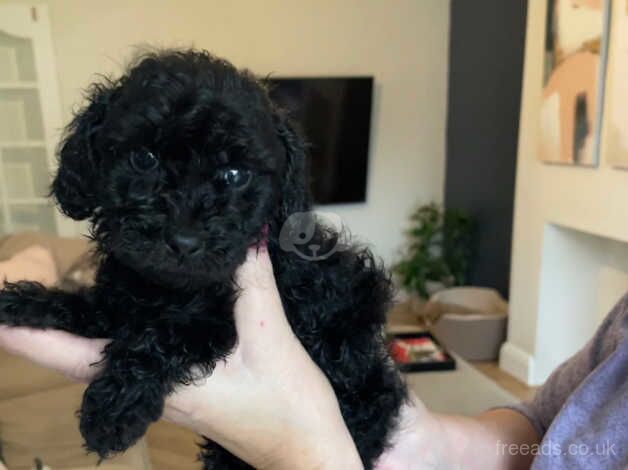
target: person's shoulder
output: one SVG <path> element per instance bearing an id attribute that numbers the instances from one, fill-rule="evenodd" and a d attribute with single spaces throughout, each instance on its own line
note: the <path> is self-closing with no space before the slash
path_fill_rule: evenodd
<path id="1" fill-rule="evenodd" d="M 621 299 L 617 302 L 615 306 L 608 315 L 600 327 L 600 334 L 598 334 L 596 339 L 601 343 L 599 349 L 606 353 L 604 356 L 616 349 L 618 344 L 624 340 L 628 340 L 628 292 L 626 292 Z"/>
<path id="2" fill-rule="evenodd" d="M 628 290 L 618 302 L 609 315 L 610 319 L 620 327 L 625 328 L 623 329 L 628 330 Z"/>

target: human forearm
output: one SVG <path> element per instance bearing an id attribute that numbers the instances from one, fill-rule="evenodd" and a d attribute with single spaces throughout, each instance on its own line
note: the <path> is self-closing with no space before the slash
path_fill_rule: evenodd
<path id="1" fill-rule="evenodd" d="M 504 470 L 529 469 L 532 461 L 534 446 L 539 444 L 539 437 L 530 423 L 524 416 L 514 410 L 506 409 L 496 409 L 483 413 L 476 417 L 469 417 L 450 415 L 436 415 L 437 420 L 443 430 L 449 451 L 448 456 L 453 468 L 492 470 Z"/>
<path id="2" fill-rule="evenodd" d="M 412 396 L 411 401 L 403 407 L 396 432 L 392 439 L 391 447 L 386 451 L 378 463 L 376 470 L 405 470 L 409 468 L 415 470 L 454 469 L 475 470 L 498 470 L 529 468 L 532 456 L 530 446 L 538 442 L 538 437 L 527 418 L 512 410 L 506 409 L 492 410 L 475 417 L 431 413 L 417 397 Z"/>
<path id="3" fill-rule="evenodd" d="M 360 470 L 364 468 L 352 439 L 347 431 L 340 430 L 327 438 L 315 440 L 307 439 L 287 445 L 275 455 L 271 456 L 266 464 L 258 467 L 263 470 L 293 470 L 297 468 L 309 470 L 333 470 L 337 469 Z"/>

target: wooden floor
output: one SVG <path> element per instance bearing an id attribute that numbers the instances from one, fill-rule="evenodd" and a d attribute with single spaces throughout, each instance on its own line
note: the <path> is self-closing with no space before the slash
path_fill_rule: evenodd
<path id="1" fill-rule="evenodd" d="M 519 399 L 523 401 L 531 399 L 533 397 L 537 387 L 530 387 L 511 375 L 500 369 L 498 363 L 494 361 L 471 361 L 471 363 L 474 367 L 507 391 Z"/>
<path id="2" fill-rule="evenodd" d="M 199 470 L 200 466 L 197 456 L 199 452 L 199 447 L 195 444 L 201 441 L 200 437 L 192 431 L 162 420 L 150 427 L 147 436 L 147 441 L 153 470 Z"/>

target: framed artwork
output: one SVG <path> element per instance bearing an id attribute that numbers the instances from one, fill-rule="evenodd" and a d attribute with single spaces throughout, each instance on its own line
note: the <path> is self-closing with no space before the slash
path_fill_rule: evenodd
<path id="1" fill-rule="evenodd" d="M 596 166 L 598 162 L 606 63 L 609 31 L 610 0 L 548 0 L 546 23 L 543 87 L 543 95 L 540 113 L 540 159 L 545 162 L 574 165 Z"/>
<path id="2" fill-rule="evenodd" d="M 608 142 L 605 146 L 605 154 L 608 161 L 613 167 L 628 169 L 628 83 L 626 79 L 628 75 L 628 0 L 621 0 L 621 7 L 614 12 L 612 31 L 612 46 L 609 51 L 609 68 L 610 78 L 607 91 L 610 95 L 609 106 L 606 115 L 606 131 L 605 138 Z"/>

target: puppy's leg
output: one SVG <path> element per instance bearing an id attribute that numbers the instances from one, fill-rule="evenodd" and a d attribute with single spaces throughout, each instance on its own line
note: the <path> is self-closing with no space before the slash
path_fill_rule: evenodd
<path id="1" fill-rule="evenodd" d="M 6 283 L 0 293 L 0 324 L 12 326 L 24 326 L 44 329 L 51 328 L 64 330 L 87 337 L 104 337 L 108 331 L 108 326 L 105 317 L 92 315 L 93 310 L 89 297 L 89 290 L 86 289 L 77 293 L 70 293 L 55 289 L 47 289 L 39 283 L 26 281 L 21 281 L 14 283 Z"/>
<path id="2" fill-rule="evenodd" d="M 148 338 L 129 343 L 113 341 L 104 349 L 106 365 L 99 377 L 90 384 L 84 394 L 80 414 L 80 430 L 85 440 L 85 448 L 96 453 L 103 459 L 116 453 L 125 451 L 144 435 L 149 425 L 160 418 L 163 412 L 165 397 L 173 387 L 178 375 L 183 374 L 182 365 L 185 359 L 164 354 L 163 348 Z"/>

